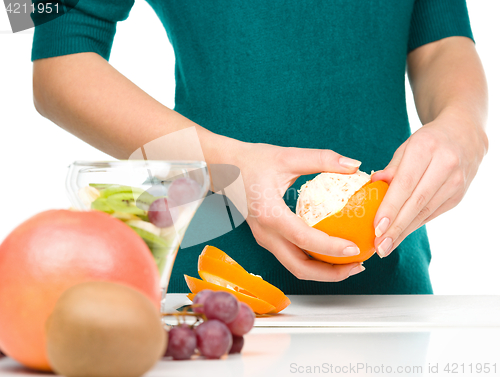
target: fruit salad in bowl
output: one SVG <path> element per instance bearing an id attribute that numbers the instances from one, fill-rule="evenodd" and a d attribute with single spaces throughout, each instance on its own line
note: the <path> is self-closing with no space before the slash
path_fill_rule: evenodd
<path id="1" fill-rule="evenodd" d="M 161 276 L 161 287 L 163 298 L 166 292 L 174 261 L 188 225 L 208 191 L 209 179 L 207 167 L 204 162 L 162 161 L 138 161 L 86 162 L 77 161 L 70 166 L 66 184 L 68 195 L 74 208 L 80 210 L 95 210 L 107 213 L 125 223 L 143 239 L 151 251 Z"/>

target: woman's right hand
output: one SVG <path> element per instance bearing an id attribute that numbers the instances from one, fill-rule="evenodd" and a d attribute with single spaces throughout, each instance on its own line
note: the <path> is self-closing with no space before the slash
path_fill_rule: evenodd
<path id="1" fill-rule="evenodd" d="M 340 155 L 330 150 L 291 148 L 280 147 L 266 144 L 256 144 L 242 143 L 239 147 L 238 160 L 236 164 L 241 170 L 245 188 L 248 211 L 247 221 L 258 244 L 267 249 L 298 279 L 328 282 L 337 282 L 363 271 L 364 267 L 359 263 L 340 265 L 333 265 L 310 258 L 302 250 L 308 250 L 327 255 L 340 257 L 359 254 L 359 250 L 353 242 L 343 239 L 332 237 L 321 231 L 311 227 L 290 210 L 283 198 L 287 189 L 292 185 L 299 176 L 324 172 L 355 173 L 361 162 Z"/>

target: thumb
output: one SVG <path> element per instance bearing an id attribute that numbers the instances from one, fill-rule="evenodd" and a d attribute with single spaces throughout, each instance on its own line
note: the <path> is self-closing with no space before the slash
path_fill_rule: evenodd
<path id="1" fill-rule="evenodd" d="M 390 184 L 391 183 L 400 164 L 404 154 L 407 144 L 406 140 L 395 152 L 391 160 L 384 170 L 380 170 L 372 174 L 371 178 L 372 182 L 381 180 L 386 182 Z"/>
<path id="2" fill-rule="evenodd" d="M 287 166 L 292 173 L 303 175 L 325 172 L 344 173 L 348 174 L 357 172 L 361 162 L 341 155 L 331 150 L 323 149 L 291 148 L 287 148 L 286 155 L 285 157 Z"/>

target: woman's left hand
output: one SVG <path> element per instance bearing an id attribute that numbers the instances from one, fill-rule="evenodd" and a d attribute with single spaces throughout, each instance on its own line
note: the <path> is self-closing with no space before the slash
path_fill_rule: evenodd
<path id="1" fill-rule="evenodd" d="M 374 222 L 376 237 L 375 246 L 380 257 L 386 257 L 411 233 L 434 218 L 456 206 L 464 196 L 478 169 L 479 165 L 487 150 L 488 142 L 483 129 L 465 121 L 457 114 L 446 114 L 425 125 L 408 138 L 396 151 L 391 161 L 384 170 L 374 173 L 372 177 L 373 181 L 382 180 L 390 183 L 389 189 L 376 215 Z"/>

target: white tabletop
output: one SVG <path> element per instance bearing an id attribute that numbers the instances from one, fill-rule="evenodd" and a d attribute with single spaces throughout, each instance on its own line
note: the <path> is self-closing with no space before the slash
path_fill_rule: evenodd
<path id="1" fill-rule="evenodd" d="M 245 346 L 242 355 L 232 355 L 221 360 L 208 360 L 198 359 L 187 361 L 161 360 L 145 377 L 192 376 L 295 376 L 300 375 L 375 376 L 447 376 L 451 375 L 470 376 L 500 376 L 500 298 L 496 296 L 291 296 L 292 304 L 279 316 L 258 319 L 255 328 L 245 338 Z M 9 358 L 2 358 L 0 362 L 0 376 L 32 376 L 37 374 L 27 370 Z M 183 295 L 171 295 L 168 300 L 172 307 L 177 307 L 186 302 Z M 480 367 L 483 373 L 477 373 Z"/>
<path id="2" fill-rule="evenodd" d="M 255 326 L 260 327 L 428 327 L 456 327 L 471 326 L 478 327 L 489 326 L 496 327 L 500 326 L 500 296 L 448 296 L 426 295 L 356 295 L 334 296 L 320 295 L 298 296 L 290 295 L 291 304 L 278 315 L 256 319 Z M 181 306 L 192 302 L 182 294 L 169 295 L 167 303 L 172 311 Z"/>

